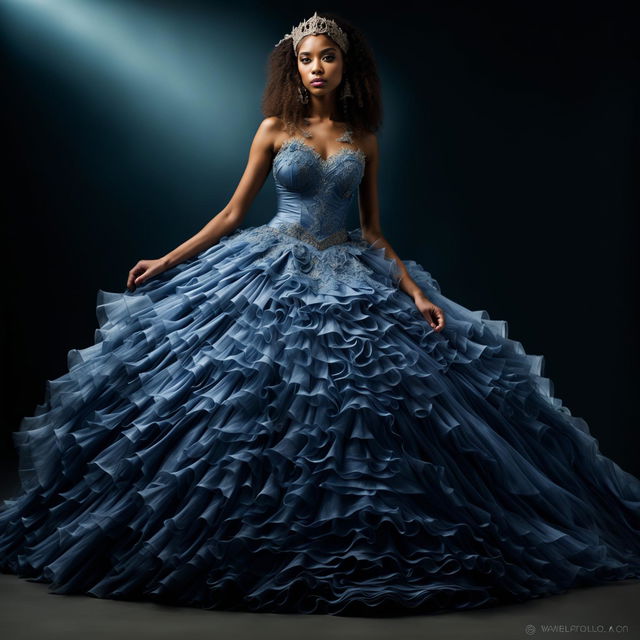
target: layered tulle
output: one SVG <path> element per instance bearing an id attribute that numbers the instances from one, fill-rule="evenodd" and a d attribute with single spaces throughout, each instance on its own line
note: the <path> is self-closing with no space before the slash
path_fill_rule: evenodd
<path id="1" fill-rule="evenodd" d="M 133 292 L 98 291 L 95 345 L 68 352 L 69 373 L 47 383 L 45 402 L 14 433 L 24 491 L 0 510 L 0 569 L 50 584 L 54 593 L 83 593 L 106 598 L 147 599 L 215 609 L 338 614 L 403 610 L 430 611 L 471 608 L 547 595 L 585 584 L 640 577 L 640 481 L 603 456 L 584 421 L 572 415 L 553 394 L 552 381 L 542 376 L 543 358 L 526 354 L 521 344 L 507 337 L 507 324 L 448 300 L 433 277 L 414 261 L 404 260 L 412 278 L 446 314 L 447 326 L 441 334 L 433 330 L 407 295 L 397 288 L 397 265 L 353 230 L 349 241 L 321 250 L 266 225 L 237 231 L 206 251 L 152 279 Z"/>

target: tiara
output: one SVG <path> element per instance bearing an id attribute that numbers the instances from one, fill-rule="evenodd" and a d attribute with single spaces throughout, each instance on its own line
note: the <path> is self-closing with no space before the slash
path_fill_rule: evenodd
<path id="1" fill-rule="evenodd" d="M 292 31 L 284 36 L 275 46 L 279 45 L 286 39 L 291 38 L 293 43 L 294 54 L 298 44 L 306 35 L 325 33 L 340 46 L 341 49 L 346 53 L 348 49 L 348 41 L 346 33 L 340 28 L 334 20 L 318 16 L 316 11 L 312 17 L 299 23 L 297 27 L 292 27 Z"/>

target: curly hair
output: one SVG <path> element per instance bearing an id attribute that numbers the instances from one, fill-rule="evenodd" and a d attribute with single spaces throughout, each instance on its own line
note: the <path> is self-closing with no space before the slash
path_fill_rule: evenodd
<path id="1" fill-rule="evenodd" d="M 343 80 L 337 89 L 338 92 L 348 79 L 353 97 L 343 100 L 342 114 L 356 135 L 365 132 L 376 132 L 382 123 L 382 106 L 379 75 L 372 51 L 361 32 L 343 18 L 331 13 L 324 13 L 319 17 L 330 18 L 347 34 L 349 45 L 348 53 L 343 52 L 344 62 Z M 277 116 L 284 121 L 289 133 L 293 133 L 308 114 L 309 104 L 302 103 L 298 98 L 298 88 L 302 87 L 300 80 L 296 56 L 289 37 L 275 47 L 269 57 L 267 68 L 267 81 L 262 100 L 262 110 L 265 117 Z"/>

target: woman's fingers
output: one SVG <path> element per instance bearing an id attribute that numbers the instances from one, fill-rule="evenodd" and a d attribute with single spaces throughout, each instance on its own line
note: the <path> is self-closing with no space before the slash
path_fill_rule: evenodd
<path id="1" fill-rule="evenodd" d="M 144 282 L 153 276 L 157 274 L 160 270 L 157 266 L 153 265 L 151 266 L 147 266 L 143 273 L 139 275 L 136 279 L 136 284 L 140 284 Z"/>
<path id="2" fill-rule="evenodd" d="M 150 278 L 163 271 L 166 269 L 162 260 L 140 260 L 130 271 L 128 276 L 127 285 L 130 289 L 135 290 L 135 286 L 144 283 Z"/>
<path id="3" fill-rule="evenodd" d="M 137 282 L 138 277 L 146 270 L 143 264 L 137 263 L 129 272 L 127 283 L 127 287 L 130 288 L 134 287 Z"/>
<path id="4" fill-rule="evenodd" d="M 152 270 L 151 268 L 147 268 L 135 278 L 135 284 L 141 284 L 145 282 L 152 275 Z"/>
<path id="5" fill-rule="evenodd" d="M 434 305 L 428 309 L 428 320 L 430 324 L 434 330 L 439 332 L 444 328 L 445 324 L 444 314 L 442 310 L 438 307 Z"/>

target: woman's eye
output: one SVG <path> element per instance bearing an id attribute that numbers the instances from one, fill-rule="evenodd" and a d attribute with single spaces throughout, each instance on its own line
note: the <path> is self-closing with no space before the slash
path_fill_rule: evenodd
<path id="1" fill-rule="evenodd" d="M 335 59 L 335 56 L 331 54 L 328 55 L 323 57 L 323 59 L 329 58 L 331 62 L 332 61 Z M 311 59 L 304 57 L 306 58 L 302 58 L 300 62 L 305 63 Z"/>

